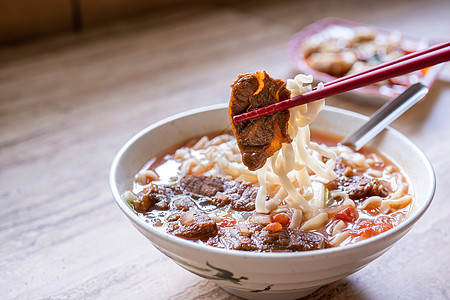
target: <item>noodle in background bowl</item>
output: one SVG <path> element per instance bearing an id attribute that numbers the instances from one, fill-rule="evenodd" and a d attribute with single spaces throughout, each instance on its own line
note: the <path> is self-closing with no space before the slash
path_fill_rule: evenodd
<path id="1" fill-rule="evenodd" d="M 227 104 L 221 104 L 182 113 L 153 124 L 130 139 L 121 149 L 114 159 L 110 173 L 110 185 L 116 202 L 135 227 L 159 250 L 187 270 L 202 277 L 213 281 L 232 294 L 249 299 L 294 299 L 308 295 L 322 286 L 345 277 L 359 270 L 372 261 L 386 252 L 390 247 L 410 230 L 412 226 L 423 214 L 430 204 L 435 190 L 435 179 L 432 167 L 425 155 L 408 138 L 390 127 L 371 142 L 370 146 L 380 151 L 399 165 L 409 176 L 415 192 L 415 201 L 407 219 L 397 226 L 379 235 L 348 246 L 303 252 L 287 253 L 259 253 L 221 249 L 203 245 L 168 234 L 162 233 L 138 217 L 132 209 L 120 196 L 126 191 L 131 189 L 135 175 L 151 157 L 190 138 L 230 128 Z M 326 106 L 312 124 L 310 128 L 342 136 L 347 135 L 368 118 L 349 111 Z"/>

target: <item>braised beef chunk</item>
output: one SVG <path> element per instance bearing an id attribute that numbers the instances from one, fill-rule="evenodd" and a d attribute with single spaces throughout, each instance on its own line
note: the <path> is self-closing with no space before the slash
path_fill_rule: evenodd
<path id="1" fill-rule="evenodd" d="M 337 178 L 329 182 L 326 186 L 329 190 L 333 190 L 337 189 L 346 192 L 351 200 L 361 200 L 373 196 L 387 197 L 391 191 L 387 183 L 379 179 L 366 177 L 359 173 L 355 170 L 341 158 L 339 158 L 335 167 L 335 171 L 338 176 Z"/>
<path id="2" fill-rule="evenodd" d="M 328 247 L 324 237 L 318 234 L 302 231 L 298 229 L 282 229 L 275 232 L 263 229 L 263 225 L 255 223 L 246 223 L 246 233 L 242 233 L 238 226 L 228 227 L 219 227 L 217 235 L 208 239 L 207 244 L 216 247 L 235 250 L 272 252 L 283 251 L 305 251 L 323 249 Z"/>
<path id="3" fill-rule="evenodd" d="M 152 209 L 167 210 L 172 197 L 181 193 L 181 191 L 178 187 L 174 186 L 167 186 L 161 185 L 151 184 L 138 194 L 136 199 L 133 204 L 136 211 L 143 213 L 150 211 Z"/>
<path id="4" fill-rule="evenodd" d="M 212 176 L 190 175 L 185 175 L 180 181 L 181 188 L 185 191 L 201 197 L 208 197 L 207 201 L 208 201 L 218 207 L 221 207 L 228 204 L 234 209 L 240 211 L 250 211 L 255 209 L 255 201 L 258 189 L 248 184 L 232 180 L 228 180 L 220 177 Z"/>
<path id="5" fill-rule="evenodd" d="M 199 239 L 215 235 L 217 232 L 217 227 L 215 221 L 210 218 L 207 214 L 199 210 L 190 210 L 190 211 L 183 213 L 179 219 L 178 218 L 179 222 L 169 224 L 167 231 L 177 236 L 189 239 Z"/>
<path id="6" fill-rule="evenodd" d="M 327 244 L 324 237 L 318 234 L 313 233 L 309 232 L 300 231 L 299 229 L 283 229 L 276 232 L 265 230 L 256 233 L 256 240 L 260 249 L 264 251 L 305 251 L 323 249 L 327 247 Z"/>
<path id="7" fill-rule="evenodd" d="M 242 155 L 243 163 L 251 170 L 255 170 L 262 167 L 268 158 L 281 148 L 282 143 L 291 142 L 291 138 L 287 134 L 289 115 L 287 110 L 259 118 L 237 124 L 232 121 L 233 116 L 275 103 L 290 98 L 290 92 L 285 87 L 285 82 L 279 79 L 273 79 L 265 72 L 258 72 L 239 75 L 237 80 L 231 85 L 232 90 L 229 107 L 230 119 L 235 136 Z"/>
<path id="8" fill-rule="evenodd" d="M 180 186 L 185 190 L 189 192 L 197 195 L 211 197 L 215 196 L 217 192 L 223 192 L 225 189 L 224 183 L 225 179 L 219 177 L 213 176 L 189 175 L 187 175 L 180 179 Z"/>
<path id="9" fill-rule="evenodd" d="M 234 189 L 230 191 L 232 192 L 226 194 L 231 201 L 231 208 L 232 208 L 238 211 L 253 211 L 255 208 L 255 200 L 257 195 L 258 189 L 245 184 L 234 185 Z"/>
<path id="10" fill-rule="evenodd" d="M 289 245 L 290 241 L 289 231 L 283 229 L 282 230 L 275 232 L 267 230 L 262 230 L 255 233 L 254 238 L 259 248 L 263 251 L 276 250 L 280 250 L 287 249 Z"/>
<path id="11" fill-rule="evenodd" d="M 142 213 L 146 213 L 153 209 L 162 210 L 186 211 L 193 207 L 211 205 L 216 208 L 228 205 L 232 208 L 239 211 L 250 211 L 255 209 L 255 201 L 258 190 L 257 188 L 245 183 L 213 176 L 188 175 L 181 178 L 179 184 L 169 186 L 152 184 L 139 193 L 133 204 L 136 211 Z"/>
<path id="12" fill-rule="evenodd" d="M 298 229 L 287 229 L 290 233 L 290 239 L 289 250 L 296 251 L 305 251 L 323 249 L 327 247 L 327 244 L 324 237 L 318 234 L 313 233 L 309 232 L 303 232 Z"/>
<path id="13" fill-rule="evenodd" d="M 326 186 L 329 190 L 339 189 L 347 193 L 350 199 L 355 200 L 360 200 L 368 197 L 375 196 L 385 197 L 389 195 L 389 190 L 381 180 L 377 179 L 371 179 L 361 176 L 353 176 L 349 177 L 343 176 L 339 176 L 334 180 L 329 182 Z"/>
<path id="14" fill-rule="evenodd" d="M 208 239 L 207 244 L 215 247 L 229 249 L 233 250 L 254 251 L 259 250 L 256 242 L 252 239 L 250 234 L 243 234 L 237 226 L 231 227 L 219 227 L 217 235 Z M 261 230 L 262 226 L 258 229 Z"/>

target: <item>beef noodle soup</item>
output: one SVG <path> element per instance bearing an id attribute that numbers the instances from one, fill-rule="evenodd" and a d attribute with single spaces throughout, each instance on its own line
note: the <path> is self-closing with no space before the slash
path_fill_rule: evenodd
<path id="1" fill-rule="evenodd" d="M 398 225 L 407 215 L 413 199 L 411 186 L 402 172 L 391 162 L 380 154 L 365 148 L 358 153 L 345 146 L 337 145 L 335 137 L 313 132 L 318 142 L 328 144 L 327 148 L 337 154 L 337 162 L 334 168 L 337 178 L 326 183 L 312 177 L 310 197 L 305 196 L 312 209 L 305 211 L 290 208 L 288 194 L 273 177 L 268 176 L 267 206 L 274 205 L 269 213 L 258 213 L 254 207 L 259 187 L 256 173 L 248 170 L 241 164 L 240 153 L 232 134 L 223 134 L 191 140 L 180 147 L 152 159 L 136 176 L 132 192 L 127 193 L 126 198 L 140 217 L 160 230 L 177 236 L 220 248 L 253 251 L 300 251 L 347 245 L 374 236 Z"/>
<path id="2" fill-rule="evenodd" d="M 322 132 L 313 132 L 311 140 L 308 125 L 321 110 L 324 102 L 318 101 L 309 107 L 298 107 L 282 117 L 290 122 L 285 126 L 276 119 L 272 123 L 277 129 L 271 138 L 283 137 L 283 141 L 274 145 L 271 139 L 266 139 L 270 132 L 263 135 L 267 146 L 260 143 L 255 147 L 248 142 L 256 136 L 259 143 L 262 135 L 251 130 L 256 126 L 267 129 L 269 122 L 259 120 L 251 126 L 245 124 L 232 132 L 216 133 L 190 140 L 151 159 L 136 176 L 132 190 L 124 194 L 124 198 L 141 218 L 163 232 L 210 246 L 233 250 L 264 252 L 288 252 L 314 250 L 347 245 L 372 237 L 393 228 L 405 219 L 413 204 L 413 189 L 404 173 L 392 162 L 381 154 L 367 147 L 357 152 L 338 143 L 338 138 Z M 275 85 L 279 89 L 274 95 L 286 87 L 277 80 L 272 82 L 266 73 L 240 75 L 232 89 L 244 87 L 249 91 L 234 90 L 235 94 L 255 96 L 260 92 L 264 93 L 264 85 L 272 89 Z M 312 78 L 298 75 L 294 82 L 288 81 L 286 97 L 304 92 L 309 89 Z M 287 134 L 279 132 L 278 128 L 285 128 Z M 248 155 L 243 163 L 243 149 Z M 251 83 L 256 77 L 257 84 Z"/>

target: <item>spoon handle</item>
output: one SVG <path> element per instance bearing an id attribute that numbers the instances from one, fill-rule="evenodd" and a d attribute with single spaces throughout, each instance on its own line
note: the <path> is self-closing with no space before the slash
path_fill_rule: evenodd
<path id="1" fill-rule="evenodd" d="M 429 90 L 426 86 L 421 83 L 416 83 L 407 88 L 402 94 L 386 103 L 373 114 L 371 115 L 370 119 L 342 141 L 340 143 L 352 148 L 356 151 L 360 149 L 386 127 L 426 95 Z"/>

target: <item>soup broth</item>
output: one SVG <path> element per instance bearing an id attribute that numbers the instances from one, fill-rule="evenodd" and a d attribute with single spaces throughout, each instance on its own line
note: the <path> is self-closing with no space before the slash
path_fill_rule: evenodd
<path id="1" fill-rule="evenodd" d="M 405 219 L 413 203 L 413 190 L 405 175 L 394 163 L 379 153 L 367 147 L 358 152 L 338 144 L 339 138 L 315 131 L 312 135 L 313 140 L 338 156 L 334 169 L 337 178 L 327 181 L 308 170 L 310 183 L 304 186 L 294 170 L 285 175 L 294 181 L 296 191 L 304 197 L 308 206 L 301 208 L 294 205 L 289 193 L 278 183 L 279 179 L 267 175 L 266 196 L 264 200 L 266 212 L 257 211 L 256 200 L 260 187 L 257 172 L 248 170 L 243 164 L 234 136 L 229 133 L 214 134 L 190 140 L 151 159 L 136 176 L 132 190 L 123 196 L 141 218 L 159 230 L 185 239 L 215 247 L 236 250 L 266 252 L 314 250 L 347 245 L 375 236 L 396 226 Z"/>

